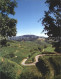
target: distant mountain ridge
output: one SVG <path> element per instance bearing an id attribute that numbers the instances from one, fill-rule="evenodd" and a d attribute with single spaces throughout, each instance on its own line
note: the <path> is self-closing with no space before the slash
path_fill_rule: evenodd
<path id="1" fill-rule="evenodd" d="M 42 37 L 34 35 L 22 35 L 24 36 L 19 36 L 9 37 L 8 40 L 13 40 L 20 41 L 24 40 L 25 41 L 31 41 L 35 40 L 39 38 L 44 38 L 46 37 Z"/>

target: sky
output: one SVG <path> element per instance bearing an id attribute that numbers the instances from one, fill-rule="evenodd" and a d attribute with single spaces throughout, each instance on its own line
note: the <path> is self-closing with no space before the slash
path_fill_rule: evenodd
<path id="1" fill-rule="evenodd" d="M 18 21 L 16 26 L 17 30 L 17 36 L 26 35 L 26 34 L 31 35 L 46 36 L 44 37 L 48 36 L 43 33 L 41 33 L 43 30 L 42 22 L 38 20 L 43 17 L 44 17 L 44 11 L 49 9 L 47 7 L 45 3 L 44 5 L 44 1 L 46 0 L 17 0 L 17 4 L 18 2 L 17 7 L 16 9 L 15 7 L 15 12 L 17 13 L 13 16 L 11 15 L 9 16 L 18 20 L 16 21 Z M 38 23 L 38 21 L 39 21 L 39 22 Z"/>

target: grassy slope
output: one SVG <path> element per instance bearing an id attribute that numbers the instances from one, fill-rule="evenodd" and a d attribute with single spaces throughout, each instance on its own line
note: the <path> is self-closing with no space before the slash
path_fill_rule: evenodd
<path id="1" fill-rule="evenodd" d="M 21 66 L 14 62 L 8 59 L 0 57 L 0 75 L 1 73 L 0 78 L 4 79 L 18 79 L 21 73 L 23 68 Z M 4 78 L 3 77 L 4 74 Z"/>
<path id="2" fill-rule="evenodd" d="M 43 51 L 50 52 L 55 52 L 54 49 L 56 49 L 51 47 L 53 46 L 50 46 L 44 49 L 46 50 Z"/>
<path id="3" fill-rule="evenodd" d="M 10 43 L 10 46 L 6 47 L 4 47 L 0 48 L 0 60 L 1 58 L 0 62 L 2 60 L 1 56 L 2 57 L 7 59 L 5 61 L 9 59 L 9 62 L 11 62 L 11 61 L 16 63 L 13 64 L 17 63 L 17 67 L 19 68 L 19 70 L 20 70 L 24 73 L 28 72 L 28 71 L 32 73 L 34 73 L 34 75 L 42 76 L 42 74 L 38 71 L 36 66 L 30 67 L 22 67 L 21 69 L 21 65 L 20 68 L 18 67 L 18 63 L 20 65 L 21 61 L 25 58 L 29 56 L 30 56 L 30 57 L 29 61 L 33 61 L 32 60 L 35 56 L 36 55 L 41 53 L 39 49 L 38 51 L 38 47 L 41 47 L 43 49 L 43 45 L 47 43 L 43 42 L 42 43 L 42 44 L 36 41 L 35 42 L 25 41 L 27 42 L 24 41 L 20 42 L 14 41 L 12 41 L 7 43 Z M 50 44 L 46 45 L 49 46 L 43 50 L 45 51 L 50 52 L 54 52 L 54 48 L 52 48 Z M 15 70 L 17 69 L 15 68 L 14 68 Z M 47 58 L 49 57 L 44 57 Z M 6 61 L 6 63 L 7 63 L 7 62 Z M 4 63 L 3 62 L 3 64 L 4 64 Z M 0 68 L 1 68 L 1 67 L 0 66 Z M 49 67 L 52 68 L 50 70 L 53 68 Z M 14 72 L 15 72 L 15 71 L 14 70 Z M 51 70 L 51 72 L 52 72 L 52 71 Z"/>
<path id="4" fill-rule="evenodd" d="M 45 57 L 40 57 L 39 59 L 44 61 L 44 62 L 48 68 L 49 70 L 48 75 L 46 72 L 47 76 L 46 74 L 46 79 L 61 79 L 61 63 L 60 59 L 61 61 L 61 56 L 43 56 Z M 41 62 L 41 64 L 42 64 L 42 63 Z M 40 67 L 41 67 L 41 66 L 40 65 Z"/>
<path id="5" fill-rule="evenodd" d="M 0 56 L 7 58 L 18 63 L 20 63 L 22 60 L 23 59 L 29 56 L 30 54 L 30 56 L 33 55 L 34 52 L 34 54 L 39 52 L 40 51 L 36 48 L 38 48 L 38 44 L 33 42 L 11 42 L 10 46 L 6 47 L 4 47 L 0 48 Z M 17 57 L 16 58 L 16 56 L 17 56 Z"/>
<path id="6" fill-rule="evenodd" d="M 2 62 L 2 59 L 4 59 L 4 61 L 3 64 L 1 64 L 0 69 L 1 69 L 0 71 L 2 70 L 2 72 L 6 73 L 6 72 L 4 72 L 4 69 L 2 70 L 3 67 L 5 67 L 7 69 L 7 73 L 9 73 L 12 72 L 12 70 L 13 70 L 13 73 L 11 75 L 15 73 L 17 73 L 17 72 L 22 73 L 20 71 L 16 71 L 17 68 L 16 67 L 14 67 L 14 70 L 11 68 L 12 66 L 11 67 L 9 66 L 10 68 L 7 69 L 7 66 L 8 66 L 8 61 L 10 63 L 10 66 L 12 63 L 14 63 L 14 65 L 16 65 L 18 67 L 19 70 L 24 71 L 24 70 L 22 70 L 23 67 L 21 69 L 21 66 L 20 67 L 18 67 L 18 64 L 20 65 L 21 62 L 24 58 L 28 57 L 30 55 L 31 57 L 30 59 L 32 59 L 32 56 L 35 56 L 37 53 L 40 53 L 40 51 L 38 50 L 38 48 L 40 45 L 37 43 L 35 42 L 26 41 L 25 43 L 23 40 L 22 42 L 12 41 L 7 43 L 11 45 L 6 47 L 2 47 L 0 46 L 0 62 Z M 36 67 L 26 67 L 26 68 L 24 68 L 26 72 L 28 69 L 30 72 L 33 72 L 36 75 L 37 74 L 38 75 L 38 73 L 39 73 L 39 76 L 41 76 L 41 73 L 39 72 L 38 71 Z M 4 64 L 6 64 L 6 66 Z M 17 62 L 17 65 L 16 65 Z M 34 68 L 32 69 L 32 68 Z M 35 72 L 36 71 L 36 73 Z M 2 65 L 3 65 L 3 66 Z M 12 69 L 12 70 L 11 70 Z M 34 72 L 33 72 L 34 71 Z M 15 78 L 14 78 L 15 79 Z"/>

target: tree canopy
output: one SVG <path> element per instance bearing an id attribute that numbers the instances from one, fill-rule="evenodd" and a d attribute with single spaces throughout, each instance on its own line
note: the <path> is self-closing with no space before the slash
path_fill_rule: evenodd
<path id="1" fill-rule="evenodd" d="M 47 11 L 45 11 L 45 15 L 43 19 L 42 24 L 45 26 L 44 31 L 48 30 L 47 31 L 47 35 L 51 37 L 60 37 L 60 33 L 61 23 L 61 11 L 60 0 L 46 0 L 45 4 L 46 3 L 47 3 L 49 8 L 49 10 Z"/>
<path id="2" fill-rule="evenodd" d="M 60 31 L 61 31 L 61 0 L 46 0 L 45 3 L 48 4 L 48 11 L 45 11 L 45 15 L 42 21 L 42 23 L 44 25 L 44 30 L 43 31 L 47 31 L 47 34 L 49 37 L 54 37 L 56 39 L 57 38 L 57 40 L 59 43 L 57 43 L 57 45 L 54 46 L 58 48 L 59 47 L 58 45 L 60 44 L 60 41 L 61 41 L 61 32 Z M 58 46 L 58 47 L 57 47 Z"/>
<path id="3" fill-rule="evenodd" d="M 6 37 L 11 36 L 9 37 L 17 35 L 16 34 L 16 26 L 17 20 L 14 19 L 9 17 L 8 15 L 14 15 L 15 13 L 14 8 L 18 6 L 17 5 L 16 0 L 0 0 L 0 32 L 1 36 L 5 37 L 8 36 Z"/>

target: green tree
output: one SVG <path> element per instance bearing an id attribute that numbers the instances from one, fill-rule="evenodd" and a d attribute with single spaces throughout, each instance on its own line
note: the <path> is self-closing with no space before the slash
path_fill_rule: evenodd
<path id="1" fill-rule="evenodd" d="M 45 11 L 45 15 L 42 21 L 42 23 L 44 26 L 44 30 L 42 31 L 47 31 L 47 35 L 52 38 L 54 38 L 55 41 L 57 39 L 58 42 L 54 43 L 54 47 L 55 46 L 57 50 L 55 50 L 59 52 L 60 52 L 60 47 L 61 35 L 61 31 L 60 33 L 61 29 L 61 0 L 46 0 L 46 2 L 44 3 L 48 4 L 48 6 L 49 10 L 47 11 Z M 59 51 L 58 51 L 58 50 L 59 50 Z"/>
<path id="2" fill-rule="evenodd" d="M 16 34 L 16 26 L 17 20 L 14 19 L 9 17 L 9 15 L 14 15 L 15 13 L 14 8 L 17 7 L 17 3 L 16 0 L 0 0 L 0 32 L 1 36 L 5 39 L 9 36 L 9 37 L 17 35 Z"/>

